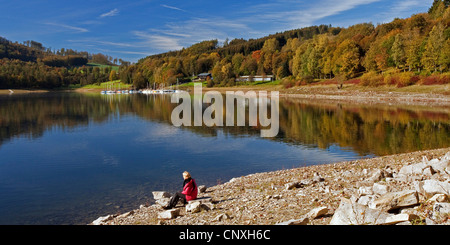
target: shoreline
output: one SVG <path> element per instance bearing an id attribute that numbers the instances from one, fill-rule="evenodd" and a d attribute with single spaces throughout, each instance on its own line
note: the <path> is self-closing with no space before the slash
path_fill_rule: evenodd
<path id="1" fill-rule="evenodd" d="M 101 217 L 89 224 L 106 225 L 256 225 L 268 225 L 292 223 L 300 223 L 312 225 L 325 225 L 330 223 L 334 215 L 341 212 L 341 207 L 347 202 L 355 202 L 351 205 L 360 207 L 365 205 L 359 204 L 364 198 L 382 199 L 375 187 L 385 187 L 388 193 L 395 193 L 414 190 L 417 197 L 417 203 L 402 208 L 397 214 L 385 213 L 392 219 L 407 215 L 408 220 L 400 222 L 410 224 L 445 224 L 450 225 L 450 213 L 442 216 L 434 216 L 433 209 L 435 203 L 431 203 L 429 194 L 416 189 L 425 181 L 435 181 L 450 185 L 450 160 L 447 161 L 447 169 L 438 171 L 436 166 L 434 171 L 408 175 L 402 174 L 405 168 L 422 164 L 435 162 L 440 159 L 450 159 L 450 148 L 428 150 L 364 159 L 303 167 L 269 172 L 257 173 L 234 178 L 223 184 L 207 187 L 206 191 L 199 193 L 199 199 L 210 198 L 211 203 L 201 204 L 205 207 L 197 212 L 191 211 L 180 205 L 176 207 L 177 211 L 176 217 L 162 218 L 161 213 L 165 211 L 157 204 L 147 206 L 143 204 L 137 209 L 125 213 Z M 440 199 L 444 204 L 449 202 L 448 189 L 446 198 Z M 319 209 L 321 213 L 312 214 Z"/>
<path id="2" fill-rule="evenodd" d="M 450 84 L 445 85 L 414 85 L 402 88 L 388 87 L 375 87 L 375 88 L 357 85 L 348 85 L 341 89 L 337 89 L 335 85 L 307 85 L 294 87 L 287 89 L 283 88 L 279 85 L 265 85 L 222 87 L 202 88 L 203 93 L 210 91 L 218 91 L 222 93 L 229 91 L 279 91 L 280 98 L 288 98 L 323 101 L 338 102 L 353 102 L 361 104 L 400 104 L 407 105 L 450 106 Z M 71 90 L 69 89 L 55 90 L 31 90 L 23 89 L 13 90 L 12 95 L 16 94 L 39 93 L 50 92 L 54 91 L 61 92 L 94 93 L 99 93 L 103 89 L 93 88 L 79 88 Z M 1 89 L 0 95 L 6 95 L 11 94 L 8 89 Z M 193 87 L 182 87 L 183 90 L 193 91 Z"/>

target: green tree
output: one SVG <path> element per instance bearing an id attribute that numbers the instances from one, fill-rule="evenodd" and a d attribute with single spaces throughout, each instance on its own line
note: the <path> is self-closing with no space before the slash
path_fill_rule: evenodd
<path id="1" fill-rule="evenodd" d="M 115 70 L 111 70 L 109 77 L 109 81 L 112 81 L 117 80 L 117 75 Z"/>
<path id="2" fill-rule="evenodd" d="M 422 48 L 423 39 L 420 34 L 420 30 L 419 29 L 415 29 L 412 31 L 407 33 L 405 42 L 406 44 L 405 48 L 406 62 L 407 67 L 408 66 L 410 72 L 414 68 L 415 69 L 419 70 L 422 65 L 421 61 L 422 53 L 423 53 Z"/>
<path id="3" fill-rule="evenodd" d="M 438 67 L 442 68 L 442 64 L 438 61 L 442 61 L 440 57 L 445 41 L 444 33 L 444 29 L 443 24 L 439 22 L 438 24 L 433 27 L 429 34 L 427 43 L 426 44 L 424 54 L 423 52 L 422 62 L 426 70 L 433 72 L 437 71 Z"/>
<path id="4" fill-rule="evenodd" d="M 406 62 L 405 46 L 404 43 L 403 38 L 400 33 L 395 36 L 395 40 L 392 46 L 391 51 L 391 55 L 394 62 L 397 68 L 400 68 L 404 66 Z"/>
<path id="5" fill-rule="evenodd" d="M 356 44 L 353 40 L 346 39 L 338 46 L 334 54 L 335 60 L 336 60 L 335 65 L 335 70 L 334 68 L 335 73 L 344 76 L 345 80 L 354 77 L 358 73 L 360 65 L 360 56 L 359 49 Z"/>

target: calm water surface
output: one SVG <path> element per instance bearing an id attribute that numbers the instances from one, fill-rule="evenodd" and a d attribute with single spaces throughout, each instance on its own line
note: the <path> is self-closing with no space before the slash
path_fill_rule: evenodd
<path id="1" fill-rule="evenodd" d="M 260 129 L 253 127 L 173 127 L 170 121 L 171 111 L 177 104 L 170 104 L 170 96 L 154 95 L 109 95 L 66 93 L 47 93 L 26 95 L 0 96 L 0 224 L 84 224 L 107 214 L 129 211 L 143 204 L 153 202 L 151 192 L 157 190 L 175 191 L 180 189 L 182 184 L 181 172 L 189 170 L 199 185 L 209 186 L 225 182 L 232 178 L 258 172 L 278 170 L 282 169 L 412 151 L 450 146 L 450 108 L 376 106 L 284 100 L 280 100 L 280 134 L 275 138 L 260 138 Z"/>

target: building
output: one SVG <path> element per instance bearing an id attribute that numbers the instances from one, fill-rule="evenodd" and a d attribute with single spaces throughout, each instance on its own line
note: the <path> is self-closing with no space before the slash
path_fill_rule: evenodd
<path id="1" fill-rule="evenodd" d="M 261 81 L 265 81 L 269 82 L 274 81 L 274 76 L 272 75 L 256 75 L 252 76 L 241 76 L 235 80 L 238 82 L 252 82 Z"/>
<path id="2" fill-rule="evenodd" d="M 208 78 L 209 76 L 209 79 L 212 79 L 212 77 L 211 73 L 202 73 L 198 74 L 196 79 L 193 80 L 196 81 L 206 81 Z"/>

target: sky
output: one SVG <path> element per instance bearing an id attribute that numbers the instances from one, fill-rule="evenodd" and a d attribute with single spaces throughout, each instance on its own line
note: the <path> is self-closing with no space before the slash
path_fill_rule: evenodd
<path id="1" fill-rule="evenodd" d="M 135 1 L 99 0 L 79 1 L 57 0 L 0 0 L 0 35 L 14 42 L 30 40 L 41 42 L 44 46 L 54 49 L 68 48 L 93 53 L 101 53 L 128 61 L 135 62 L 149 55 L 181 49 L 204 40 L 217 39 L 221 44 L 227 39 L 242 38 L 246 39 L 257 38 L 283 31 L 321 24 L 343 27 L 347 27 L 359 23 L 370 22 L 375 25 L 389 22 L 396 18 L 406 18 L 418 13 L 426 12 L 432 4 L 433 0 L 317 0 L 313 1 L 299 0 L 245 0 L 141 0 Z"/>

